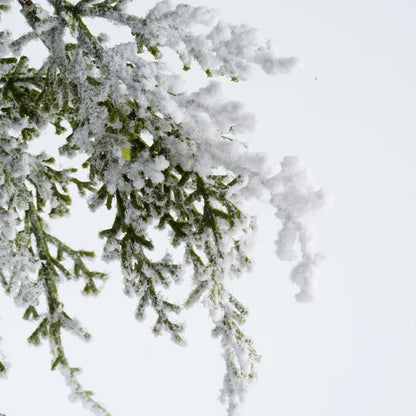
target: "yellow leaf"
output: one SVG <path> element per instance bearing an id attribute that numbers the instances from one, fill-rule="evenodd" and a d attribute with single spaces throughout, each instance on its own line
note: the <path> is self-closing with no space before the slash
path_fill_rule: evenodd
<path id="1" fill-rule="evenodd" d="M 125 160 L 130 161 L 131 159 L 131 149 L 127 148 L 122 148 L 121 151 L 122 149 L 122 154 L 125 159 Z"/>

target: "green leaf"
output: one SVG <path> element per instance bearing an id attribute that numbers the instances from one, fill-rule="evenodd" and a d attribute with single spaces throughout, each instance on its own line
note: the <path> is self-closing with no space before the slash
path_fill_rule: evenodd
<path id="1" fill-rule="evenodd" d="M 35 307 L 31 305 L 26 308 L 26 309 L 23 316 L 23 319 L 28 320 L 34 319 L 35 320 L 39 319 L 39 315 Z"/>
<path id="2" fill-rule="evenodd" d="M 152 54 L 155 59 L 161 59 L 162 55 L 162 54 L 158 47 L 156 46 L 147 46 L 146 44 L 146 47 L 151 54 Z"/>
<path id="3" fill-rule="evenodd" d="M 188 307 L 192 306 L 192 305 L 198 301 L 207 287 L 209 282 L 208 280 L 203 280 L 205 281 L 200 282 L 196 288 L 192 291 L 185 302 L 185 306 Z"/>
<path id="4" fill-rule="evenodd" d="M 58 356 L 53 362 L 51 366 L 51 370 L 54 371 L 59 364 L 64 361 L 63 357 L 62 356 Z"/>
<path id="5" fill-rule="evenodd" d="M 5 58 L 1 58 L 0 60 L 0 64 L 14 64 L 18 62 L 18 59 L 15 57 L 7 57 Z M 1 9 L 1 4 L 0 7 Z"/>

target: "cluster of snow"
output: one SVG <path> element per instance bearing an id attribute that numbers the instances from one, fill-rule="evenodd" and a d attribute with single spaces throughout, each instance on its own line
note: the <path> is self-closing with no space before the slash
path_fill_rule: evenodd
<path id="1" fill-rule="evenodd" d="M 185 4 L 181 4 L 174 7 L 171 1 L 161 1 L 147 15 L 143 26 L 134 27 L 134 29 L 158 45 L 173 49 L 179 56 L 185 67 L 191 67 L 194 60 L 205 70 L 209 70 L 212 75 L 224 75 L 243 80 L 248 78 L 252 73 L 256 65 L 262 68 L 266 73 L 275 74 L 289 71 L 299 64 L 296 58 L 283 58 L 276 56 L 271 47 L 270 42 L 264 42 L 258 30 L 245 25 L 232 25 L 220 20 L 218 14 L 213 10 L 203 7 L 193 7 Z M 192 30 L 197 25 L 204 25 L 207 29 L 206 33 L 195 35 Z"/>
<path id="2" fill-rule="evenodd" d="M 317 249 L 315 231 L 310 221 L 318 213 L 323 211 L 329 205 L 329 199 L 322 189 L 316 186 L 310 174 L 303 166 L 299 159 L 295 157 L 285 157 L 281 163 L 281 171 L 274 177 L 268 180 L 272 185 L 271 203 L 276 209 L 276 217 L 283 223 L 276 242 L 276 253 L 281 260 L 296 260 L 297 256 L 294 248 L 298 242 L 300 246 L 301 258 L 292 271 L 290 277 L 293 282 L 299 286 L 300 291 L 295 297 L 300 302 L 308 302 L 314 300 L 316 293 L 316 279 L 319 273 L 319 266 L 325 256 Z"/>

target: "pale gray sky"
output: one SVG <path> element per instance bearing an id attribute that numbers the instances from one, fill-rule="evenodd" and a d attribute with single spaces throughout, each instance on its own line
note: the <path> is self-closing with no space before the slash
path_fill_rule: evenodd
<path id="1" fill-rule="evenodd" d="M 330 258 L 322 268 L 319 299 L 314 305 L 300 305 L 292 298 L 295 290 L 287 278 L 291 265 L 278 263 L 273 253 L 273 240 L 279 226 L 268 209 L 255 205 L 260 215 L 255 267 L 250 275 L 233 283 L 237 296 L 250 308 L 250 317 L 246 326 L 263 358 L 259 378 L 249 394 L 242 415 L 336 416 L 415 416 L 414 390 L 416 383 L 416 323 L 415 282 L 416 188 L 415 141 L 416 5 L 414 1 L 326 0 L 246 1 L 192 0 L 188 4 L 218 7 L 224 19 L 237 23 L 243 22 L 259 28 L 283 54 L 299 56 L 305 65 L 302 72 L 273 78 L 260 74 L 250 82 L 230 85 L 229 93 L 245 101 L 262 123 L 250 141 L 252 148 L 267 152 L 277 163 L 287 154 L 299 155 L 320 183 L 333 196 L 334 204 L 329 214 L 317 222 L 320 243 Z M 133 319 L 134 301 L 123 298 L 118 268 L 112 266 L 110 279 L 99 299 L 81 299 L 77 284 L 68 285 L 65 303 L 94 335 L 94 341 L 88 345 L 68 337 L 68 355 L 73 363 L 84 368 L 83 380 L 115 416 L 158 416 L 164 414 L 209 416 L 226 414 L 217 398 L 223 375 L 223 365 L 217 341 L 210 338 L 210 323 L 205 310 L 196 308 L 188 313 L 188 348 L 173 346 L 167 337 L 154 339 L 149 328 L 151 321 L 140 324 Z M 4 348 L 13 364 L 8 381 L 0 381 L 0 411 L 9 416 L 89 415 L 80 405 L 67 404 L 67 390 L 60 375 L 49 371 L 50 359 L 47 347 L 28 347 L 25 341 L 33 326 L 21 320 L 10 300 L 1 295 L 0 326 Z M 81 213 L 72 218 L 95 234 L 100 224 L 81 222 Z M 134 1 L 136 9 L 152 7 L 154 1 Z M 77 230 L 69 238 L 79 243 Z M 75 230 L 73 219 L 66 230 Z"/>

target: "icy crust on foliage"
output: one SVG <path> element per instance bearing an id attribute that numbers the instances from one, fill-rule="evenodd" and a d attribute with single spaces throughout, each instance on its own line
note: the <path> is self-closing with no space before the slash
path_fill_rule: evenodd
<path id="1" fill-rule="evenodd" d="M 251 75 L 255 66 L 261 67 L 266 73 L 273 74 L 290 71 L 294 66 L 298 65 L 298 61 L 293 58 L 279 58 L 272 52 L 270 42 L 265 43 L 257 30 L 245 25 L 231 25 L 220 20 L 216 11 L 203 7 L 193 7 L 185 4 L 181 4 L 174 7 L 171 1 L 161 1 L 146 16 L 144 28 L 138 26 L 137 30 L 159 45 L 171 48 L 178 54 L 185 67 L 191 67 L 194 59 L 204 70 L 208 70 L 214 75 L 226 75 L 243 80 Z M 206 26 L 206 34 L 193 35 L 192 29 L 197 25 Z"/>
<path id="2" fill-rule="evenodd" d="M 40 294 L 39 290 L 36 284 L 31 278 L 36 275 L 39 269 L 39 262 L 34 258 L 27 243 L 27 237 L 22 230 L 21 225 L 24 219 L 23 213 L 27 209 L 30 196 L 24 182 L 30 172 L 29 168 L 31 156 L 27 154 L 26 149 L 17 133 L 30 125 L 27 121 L 18 117 L 8 118 L 1 116 L 0 121 L 0 281 L 10 295 L 14 297 L 15 302 L 20 306 L 36 305 Z M 4 32 L 0 32 L 0 59 L 9 54 L 10 37 Z M 0 79 L 7 74 L 7 65 L 0 65 Z M 8 106 L 4 100 L 0 98 L 0 103 L 4 109 Z M 16 131 L 16 137 L 11 133 Z"/>
<path id="3" fill-rule="evenodd" d="M 238 102 L 224 100 L 220 83 L 215 79 L 196 91 L 186 92 L 182 75 L 174 73 L 162 60 L 161 49 L 170 48 L 178 54 L 186 70 L 196 62 L 209 77 L 224 76 L 235 81 L 247 79 L 257 67 L 271 74 L 290 71 L 298 65 L 297 59 L 277 57 L 269 42 L 264 42 L 257 31 L 244 25 L 231 25 L 220 20 L 216 12 L 206 8 L 160 2 L 142 19 L 123 13 L 125 2 L 82 3 L 77 10 L 78 16 L 99 16 L 129 27 L 136 40 L 110 48 L 92 35 L 82 21 L 73 17 L 68 8 L 52 16 L 34 4 L 22 10 L 34 31 L 11 44 L 6 32 L 0 32 L 0 57 L 9 54 L 11 48 L 17 56 L 22 47 L 33 38 L 39 37 L 51 52 L 37 76 L 52 91 L 51 106 L 39 112 L 36 127 L 64 119 L 71 125 L 60 153 L 69 156 L 86 153 L 91 181 L 98 185 L 88 199 L 92 210 L 104 204 L 117 210 L 113 225 L 100 234 L 105 240 L 104 259 L 120 261 L 127 295 L 137 297 L 136 318 L 142 320 L 149 307 L 158 315 L 153 331 L 156 335 L 165 330 L 176 343 L 185 344 L 182 334 L 184 326 L 170 318 L 182 308 L 168 301 L 166 293 L 172 282 L 181 282 L 185 269 L 192 268 L 193 290 L 184 304 L 188 307 L 200 299 L 207 308 L 214 324 L 213 335 L 221 340 L 226 368 L 221 397 L 227 406 L 229 416 L 236 416 L 250 382 L 255 378 L 258 358 L 251 340 L 240 330 L 248 311 L 226 290 L 227 278 L 239 276 L 251 266 L 248 254 L 255 222 L 239 210 L 245 200 L 254 198 L 272 205 L 282 225 L 276 240 L 276 252 L 280 259 L 295 262 L 290 277 L 299 288 L 297 301 L 308 302 L 315 297 L 316 281 L 322 256 L 317 248 L 311 218 L 326 205 L 326 198 L 297 158 L 285 157 L 279 167 L 270 163 L 264 155 L 251 152 L 234 138 L 251 130 L 254 124 L 253 116 Z M 65 198 L 53 187 L 57 183 L 63 191 L 71 180 L 71 171 L 51 169 L 46 155 L 29 155 L 20 134 L 26 127 L 34 127 L 9 103 L 16 115 L 15 120 L 0 123 L 2 146 L 0 151 L 0 267 L 8 290 L 21 305 L 36 306 L 41 293 L 32 277 L 39 274 L 43 265 L 33 254 L 29 236 L 21 232 L 30 200 L 48 201 L 54 212 L 66 213 Z M 150 231 L 155 227 L 168 230 L 171 246 L 184 248 L 184 257 L 177 261 L 170 252 L 157 261 L 149 255 L 153 247 Z M 75 399 L 79 399 L 99 414 L 107 413 L 87 395 L 78 382 L 75 369 L 70 368 L 64 357 L 57 365 L 66 378 Z M 46 318 L 53 323 L 59 318 L 63 327 L 86 338 L 86 332 L 60 309 Z M 73 44 L 65 44 L 63 37 L 68 27 L 74 39 Z M 156 59 L 151 60 L 140 53 L 146 48 Z M 7 75 L 8 65 L 0 65 L 1 76 Z M 203 33 L 195 34 L 198 25 L 206 27 Z M 80 257 L 75 252 L 75 264 L 79 266 Z M 40 95 L 49 93 L 46 86 Z"/>
<path id="4" fill-rule="evenodd" d="M 60 303 L 50 295 L 61 279 L 57 270 L 67 277 L 71 273 L 56 260 L 52 266 L 49 245 L 57 246 L 59 241 L 47 233 L 40 217 L 36 217 L 39 229 L 33 224 L 32 209 L 35 201 L 39 213 L 46 205 L 50 210 L 49 217 L 64 213 L 70 200 L 66 194 L 66 188 L 72 177 L 72 169 L 52 169 L 53 159 L 43 153 L 36 155 L 29 152 L 27 143 L 39 134 L 39 130 L 48 124 L 58 121 L 56 116 L 50 108 L 43 112 L 39 83 L 46 74 L 41 69 L 38 73 L 29 67 L 27 57 L 15 58 L 11 52 L 11 38 L 7 32 L 0 32 L 0 84 L 2 92 L 0 96 L 0 207 L 0 282 L 7 294 L 13 298 L 16 305 L 25 308 L 24 319 L 41 321 L 27 341 L 37 346 L 42 338 L 49 337 L 51 349 L 55 361 L 53 367 L 58 364 L 64 369 L 71 371 L 65 359 L 60 337 L 56 338 L 53 327 L 64 328 L 87 340 L 89 336 L 76 319 L 72 319 L 56 304 Z M 84 272 L 92 274 L 85 266 L 81 259 L 86 252 L 78 252 L 63 245 L 56 249 L 63 252 L 55 256 L 62 260 L 64 251 L 75 259 L 74 273 L 71 277 L 77 277 Z M 49 306 L 54 301 L 54 311 L 37 312 L 42 297 Z M 8 363 L 0 355 L 0 376 L 5 375 Z M 91 407 L 95 403 L 84 390 L 81 399 Z M 53 280 L 47 275 L 55 267 Z M 26 84 L 25 79 L 33 80 Z"/>
<path id="5" fill-rule="evenodd" d="M 97 416 L 112 416 L 102 406 L 96 403 L 91 400 L 92 392 L 86 391 L 84 389 L 79 382 L 77 378 L 78 374 L 81 370 L 77 368 L 70 368 L 66 366 L 59 365 L 59 370 L 65 379 L 67 385 L 71 391 L 69 398 L 70 401 L 75 402 L 81 400 L 85 408 L 89 410 Z"/>
<path id="6" fill-rule="evenodd" d="M 299 61 L 292 57 L 285 58 L 277 56 L 270 43 L 263 40 L 259 31 L 246 25 L 232 25 L 219 19 L 219 14 L 215 10 L 204 7 L 195 7 L 185 4 L 174 6 L 171 1 L 161 1 L 152 8 L 144 18 L 140 18 L 122 13 L 123 6 L 106 9 L 83 8 L 84 15 L 104 17 L 116 23 L 129 26 L 136 35 L 150 46 L 166 47 L 175 51 L 181 60 L 185 69 L 190 68 L 195 61 L 205 71 L 209 71 L 209 75 L 216 75 L 227 76 L 234 79 L 244 80 L 253 74 L 255 68 L 259 67 L 269 74 L 274 74 L 288 72 L 301 65 Z M 194 29 L 199 26 L 205 27 L 203 33 L 195 34 Z"/>
<path id="7" fill-rule="evenodd" d="M 257 365 L 260 357 L 254 349 L 252 340 L 245 335 L 241 330 L 239 326 L 245 322 L 245 318 L 248 312 L 244 306 L 219 284 L 215 283 L 211 289 L 209 295 L 205 296 L 203 302 L 210 312 L 211 317 L 214 323 L 213 336 L 220 339 L 223 349 L 223 355 L 225 362 L 226 370 L 220 395 L 220 399 L 227 407 L 228 415 L 233 416 L 239 414 L 240 406 L 244 399 L 248 388 L 250 384 L 257 376 Z"/>
<path id="8" fill-rule="evenodd" d="M 35 280 L 42 263 L 33 255 L 31 238 L 24 225 L 26 212 L 33 197 L 31 184 L 36 184 L 36 191 L 39 198 L 50 202 L 52 207 L 57 207 L 59 204 L 53 191 L 53 183 L 45 179 L 45 167 L 42 162 L 48 158 L 45 154 L 35 155 L 28 153 L 27 146 L 20 135 L 23 130 L 34 129 L 47 122 L 40 118 L 36 126 L 24 118 L 19 117 L 17 106 L 9 99 L 0 99 L 3 110 L 9 110 L 14 116 L 0 118 L 0 273 L 1 281 L 8 294 L 13 297 L 16 304 L 23 307 L 36 306 L 42 293 L 40 286 Z M 7 65 L 0 65 L 0 78 L 6 74 Z M 0 55 L 0 59 L 8 53 L 8 46 L 5 41 L 5 47 Z M 65 183 L 68 179 L 66 172 L 62 170 L 61 177 Z"/>

